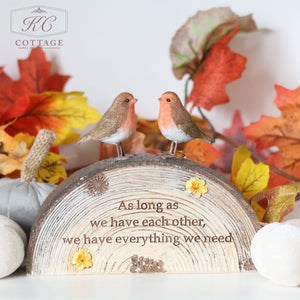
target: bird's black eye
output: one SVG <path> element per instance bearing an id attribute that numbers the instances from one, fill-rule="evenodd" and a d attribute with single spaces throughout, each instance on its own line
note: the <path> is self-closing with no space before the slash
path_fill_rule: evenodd
<path id="1" fill-rule="evenodd" d="M 167 102 L 171 102 L 171 101 L 168 97 L 166 100 Z"/>
<path id="2" fill-rule="evenodd" d="M 125 102 L 129 102 L 131 100 L 127 99 L 126 98 Z"/>

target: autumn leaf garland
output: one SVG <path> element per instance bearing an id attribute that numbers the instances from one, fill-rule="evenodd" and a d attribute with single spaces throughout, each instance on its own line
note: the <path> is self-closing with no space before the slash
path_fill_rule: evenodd
<path id="1" fill-rule="evenodd" d="M 33 49 L 26 60 L 19 60 L 20 80 L 14 81 L 7 76 L 3 71 L 0 75 L 0 105 L 0 124 L 4 124 L 16 118 L 16 121 L 7 127 L 6 131 L 13 136 L 19 132 L 28 133 L 35 136 L 40 128 L 54 130 L 57 136 L 54 146 L 71 143 L 80 136 L 71 129 L 74 128 L 82 129 L 88 124 L 97 122 L 100 116 L 96 109 L 91 108 L 87 104 L 87 100 L 81 92 L 62 93 L 62 90 L 69 77 L 57 74 L 50 75 L 51 62 L 47 61 L 44 53 L 40 47 Z"/>

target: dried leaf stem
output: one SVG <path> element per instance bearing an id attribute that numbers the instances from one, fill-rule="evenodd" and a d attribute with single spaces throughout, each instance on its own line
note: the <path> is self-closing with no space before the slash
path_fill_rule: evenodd
<path id="1" fill-rule="evenodd" d="M 215 139 L 217 134 L 217 133 L 213 125 L 207 117 L 206 117 L 201 109 L 201 108 L 198 107 L 198 110 L 202 117 L 206 122 L 209 126 L 212 133 L 213 138 Z"/>
<path id="2" fill-rule="evenodd" d="M 185 94 L 184 99 L 184 105 L 185 107 L 187 103 L 188 93 L 188 84 L 192 77 L 193 76 L 189 76 L 186 81 L 185 83 L 184 96 Z"/>

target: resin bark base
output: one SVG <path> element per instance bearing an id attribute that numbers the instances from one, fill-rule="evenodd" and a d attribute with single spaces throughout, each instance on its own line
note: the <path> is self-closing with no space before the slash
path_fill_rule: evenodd
<path id="1" fill-rule="evenodd" d="M 249 271 L 254 269 L 250 256 L 250 242 L 260 226 L 255 214 L 248 202 L 232 184 L 219 174 L 208 168 L 189 160 L 164 154 L 153 155 L 149 154 L 127 155 L 121 159 L 113 158 L 96 163 L 75 173 L 66 180 L 50 195 L 42 206 L 31 232 L 27 260 L 27 273 L 33 275 L 93 274 L 116 273 L 151 273 L 155 272 L 174 273 L 209 273 Z M 196 178 L 194 186 L 186 188 L 186 183 L 192 178 Z M 198 198 L 197 192 L 198 188 L 204 193 Z"/>

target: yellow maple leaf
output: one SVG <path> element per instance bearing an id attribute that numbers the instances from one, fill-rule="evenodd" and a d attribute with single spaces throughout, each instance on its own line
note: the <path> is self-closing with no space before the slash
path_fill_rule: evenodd
<path id="1" fill-rule="evenodd" d="M 247 149 L 247 145 L 243 145 L 243 146 L 238 147 L 238 149 L 234 152 L 232 165 L 231 180 L 233 183 L 234 181 L 235 183 L 237 174 L 242 164 L 246 159 L 251 157 L 251 152 Z"/>
<path id="2" fill-rule="evenodd" d="M 36 180 L 40 182 L 44 182 L 52 184 L 57 184 L 67 178 L 67 174 L 65 169 L 62 163 L 65 159 L 59 155 L 51 152 L 49 152 L 40 166 L 36 175 Z"/>
<path id="3" fill-rule="evenodd" d="M 249 199 L 256 194 L 264 190 L 267 186 L 269 179 L 269 166 L 262 163 L 255 164 L 249 156 L 252 154 L 243 146 L 238 148 L 233 158 L 233 174 L 231 180 L 234 183 L 247 199 Z"/>
<path id="4" fill-rule="evenodd" d="M 7 124 L 0 127 L 0 174 L 5 175 L 12 173 L 16 170 L 20 170 L 28 152 L 27 146 L 25 141 L 20 140 L 16 140 L 16 139 L 5 132 L 5 128 L 11 124 Z"/>
<path id="5" fill-rule="evenodd" d="M 257 194 L 251 198 L 251 203 L 258 203 L 263 200 L 267 199 L 267 208 L 263 218 L 263 222 L 269 223 L 274 222 L 279 222 L 289 213 L 294 210 L 295 198 L 300 191 L 300 182 L 286 185 L 275 187 L 261 192 Z"/>

